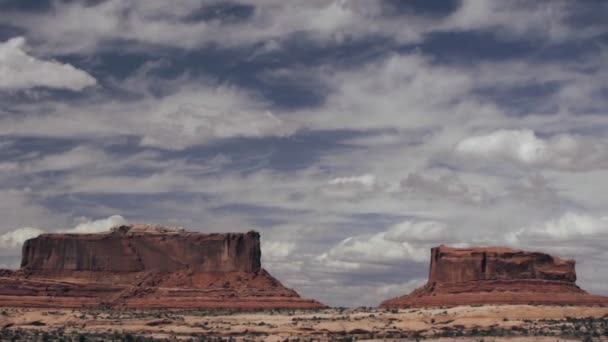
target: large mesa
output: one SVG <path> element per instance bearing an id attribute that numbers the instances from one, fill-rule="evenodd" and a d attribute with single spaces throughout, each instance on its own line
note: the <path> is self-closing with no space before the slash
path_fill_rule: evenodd
<path id="1" fill-rule="evenodd" d="M 258 232 L 214 234 L 190 232 L 176 228 L 167 228 L 154 225 L 128 225 L 113 228 L 110 232 L 95 234 L 44 234 L 26 241 L 23 247 L 21 268 L 16 271 L 0 271 L 0 303 L 5 306 L 63 307 L 119 306 L 145 308 L 316 308 L 324 306 L 317 301 L 302 298 L 294 291 L 285 287 L 261 267 L 260 236 Z"/>
<path id="2" fill-rule="evenodd" d="M 608 297 L 591 295 L 576 285 L 575 261 L 562 259 L 544 253 L 524 251 L 501 247 L 454 248 L 442 245 L 431 249 L 431 257 L 428 282 L 408 295 L 387 300 L 381 303 L 381 307 L 426 307 L 489 304 L 541 304 L 604 305 L 608 305 Z"/>

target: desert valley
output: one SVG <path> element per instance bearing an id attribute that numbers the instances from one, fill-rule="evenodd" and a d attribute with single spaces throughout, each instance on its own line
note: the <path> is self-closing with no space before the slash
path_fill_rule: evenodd
<path id="1" fill-rule="evenodd" d="M 149 342 L 347 342 L 354 341 L 527 342 L 608 341 L 608 0 L 0 0 L 0 342 Z"/>
<path id="2" fill-rule="evenodd" d="M 330 308 L 313 299 L 305 299 L 283 285 L 261 267 L 260 233 L 201 234 L 174 228 L 138 224 L 117 226 L 105 233 L 89 234 L 44 234 L 24 242 L 21 269 L 0 271 L 0 341 L 170 341 L 175 340 L 198 341 L 397 341 L 401 340 L 474 341 L 542 341 L 605 340 L 608 336 L 608 297 L 591 295 L 576 285 L 575 262 L 546 254 L 497 247 L 455 248 L 440 246 L 432 249 L 428 283 L 408 295 L 384 301 L 378 308 Z"/>

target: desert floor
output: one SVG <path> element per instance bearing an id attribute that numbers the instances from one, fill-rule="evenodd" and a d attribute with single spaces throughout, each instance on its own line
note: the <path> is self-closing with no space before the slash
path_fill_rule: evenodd
<path id="1" fill-rule="evenodd" d="M 364 308 L 354 309 L 330 309 L 310 311 L 276 310 L 252 312 L 193 310 L 93 310 L 0 308 L 0 341 L 145 341 L 154 340 L 237 341 L 389 341 L 414 340 L 447 341 L 608 341 L 608 307 L 539 306 L 513 305 L 509 306 L 466 306 L 453 308 L 389 310 Z"/>

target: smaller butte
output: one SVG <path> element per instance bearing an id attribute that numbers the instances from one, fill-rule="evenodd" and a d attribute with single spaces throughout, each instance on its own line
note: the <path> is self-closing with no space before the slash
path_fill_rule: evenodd
<path id="1" fill-rule="evenodd" d="M 126 225 L 117 227 L 106 233 L 94 234 L 44 234 L 26 241 L 23 246 L 21 267 L 18 271 L 0 270 L 0 305 L 19 307 L 76 308 L 81 307 L 180 308 L 281 308 L 304 309 L 320 308 L 325 306 L 314 300 L 301 298 L 295 291 L 284 286 L 261 267 L 260 234 L 253 231 L 245 233 L 206 234 L 186 231 L 180 228 L 168 228 L 155 225 Z"/>
<path id="2" fill-rule="evenodd" d="M 379 305 L 386 308 L 423 307 L 498 304 L 514 304 L 603 306 L 608 305 L 608 297 L 591 295 L 576 285 L 575 261 L 563 259 L 539 252 L 529 252 L 502 247 L 454 248 L 442 245 L 431 249 L 431 258 L 428 283 L 407 295 L 387 300 Z"/>

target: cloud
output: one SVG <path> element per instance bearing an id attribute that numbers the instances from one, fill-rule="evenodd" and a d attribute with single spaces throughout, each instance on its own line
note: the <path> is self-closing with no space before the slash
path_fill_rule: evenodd
<path id="1" fill-rule="evenodd" d="M 138 136 L 142 145 L 178 150 L 219 140 L 240 137 L 254 138 L 291 136 L 305 129 L 318 131 L 353 130 L 367 132 L 375 130 L 396 130 L 424 141 L 433 136 L 437 138 L 426 145 L 426 155 L 447 148 L 453 138 L 462 138 L 461 134 L 469 134 L 470 125 L 493 126 L 528 124 L 531 128 L 548 126 L 555 131 L 581 127 L 581 121 L 571 119 L 567 115 L 551 116 L 536 116 L 520 119 L 507 117 L 499 105 L 475 93 L 479 82 L 489 82 L 494 79 L 491 64 L 480 70 L 436 64 L 431 57 L 417 53 L 389 55 L 355 69 L 329 69 L 322 67 L 307 71 L 308 77 L 315 74 L 328 90 L 326 100 L 317 108 L 291 111 L 275 108 L 255 91 L 228 84 L 184 75 L 171 80 L 165 80 L 145 74 L 126 79 L 121 84 L 125 92 L 135 92 L 137 99 L 121 100 L 101 98 L 77 106 L 53 101 L 15 105 L 11 110 L 32 113 L 25 117 L 10 116 L 0 117 L 0 134 L 19 136 L 98 138 Z M 502 66 L 500 74 L 523 75 L 520 80 L 505 80 L 507 88 L 519 82 L 529 82 L 530 74 L 537 78 L 552 72 L 537 73 L 535 65 L 526 64 L 513 66 Z M 556 79 L 559 83 L 570 84 L 588 83 L 590 76 L 585 76 L 579 71 L 571 70 Z M 565 108 L 576 108 L 568 104 L 581 102 L 562 99 L 558 102 Z M 404 138 L 392 141 L 395 145 L 408 143 Z M 453 128 L 448 132 L 440 132 L 447 124 Z M 593 120 L 600 126 L 603 120 L 599 116 Z M 549 70 L 559 70 L 559 64 Z M 598 107 L 601 102 L 595 101 L 593 106 Z M 436 94 L 429 98 L 428 93 Z"/>
<path id="2" fill-rule="evenodd" d="M 384 2 L 331 0 L 309 1 L 293 4 L 278 0 L 267 0 L 263 1 L 243 0 L 237 3 L 224 4 L 211 1 L 178 0 L 172 7 L 158 0 L 124 2 L 115 0 L 93 3 L 55 2 L 50 11 L 42 13 L 6 13 L 2 19 L 15 26 L 24 28 L 36 40 L 44 42 L 46 50 L 65 53 L 78 52 L 82 53 L 105 49 L 114 41 L 127 41 L 132 48 L 143 45 L 166 46 L 191 49 L 213 44 L 230 47 L 260 43 L 264 46 L 275 45 L 296 34 L 304 34 L 311 39 L 325 45 L 340 44 L 346 41 L 371 37 L 383 37 L 399 43 L 418 43 L 428 35 L 435 32 L 477 30 L 496 32 L 501 36 L 516 37 L 521 39 L 544 38 L 555 41 L 594 36 L 603 28 L 601 24 L 593 23 L 582 29 L 569 23 L 569 15 L 582 7 L 563 1 L 541 1 L 530 4 L 519 1 L 463 1 L 454 13 L 447 16 L 428 16 L 405 11 L 395 11 Z"/>
<path id="3" fill-rule="evenodd" d="M 374 2 L 329 0 L 287 4 L 278 0 L 253 1 L 247 0 L 221 7 L 213 1 L 178 0 L 172 7 L 161 1 L 155 0 L 126 2 L 117 0 L 112 0 L 93 4 L 69 3 L 56 2 L 49 13 L 33 14 L 13 13 L 2 18 L 14 25 L 27 28 L 30 34 L 47 44 L 46 49 L 50 51 L 75 52 L 87 52 L 104 48 L 104 43 L 119 40 L 142 44 L 190 49 L 213 43 L 228 47 L 265 42 L 281 41 L 292 34 L 304 32 L 313 39 L 322 42 L 339 42 L 351 38 L 390 34 L 403 41 L 419 40 L 422 32 L 418 26 L 403 26 L 399 20 L 383 18 L 382 4 Z M 411 17 L 410 23 L 425 22 L 421 18 Z M 195 19 L 197 13 L 207 14 L 207 19 Z"/>
<path id="4" fill-rule="evenodd" d="M 361 186 L 369 189 L 373 188 L 376 184 L 376 180 L 374 176 L 369 174 L 360 176 L 342 177 L 333 179 L 328 182 L 328 185 L 333 185 L 337 186 L 344 185 L 352 185 Z"/>
<path id="5" fill-rule="evenodd" d="M 547 38 L 551 40 L 562 41 L 576 35 L 575 31 L 567 23 L 567 19 L 573 8 L 563 1 L 550 1 L 524 2 L 516 0 L 489 0 L 485 1 L 463 0 L 460 7 L 442 23 L 442 29 L 449 30 L 476 30 L 495 31 L 501 36 L 510 38 L 528 35 L 528 38 Z"/>
<path id="6" fill-rule="evenodd" d="M 96 233 L 108 231 L 115 226 L 127 224 L 127 221 L 122 216 L 114 215 L 105 219 L 93 220 L 82 218 L 79 219 L 80 222 L 73 228 L 59 231 L 57 232 L 74 233 Z M 0 248 L 5 249 L 15 249 L 20 248 L 25 241 L 47 232 L 36 228 L 22 227 L 5 233 L 0 236 Z"/>
<path id="7" fill-rule="evenodd" d="M 464 139 L 457 143 L 455 147 L 456 153 L 469 157 L 486 160 L 505 161 L 516 163 L 521 165 L 572 171 L 586 171 L 598 168 L 604 168 L 608 166 L 608 144 L 602 139 L 596 139 L 568 134 L 560 134 L 544 139 L 537 136 L 534 131 L 527 129 L 520 130 L 500 130 L 484 135 L 472 136 Z"/>
<path id="8" fill-rule="evenodd" d="M 16 249 L 21 247 L 26 240 L 36 237 L 39 235 L 44 233 L 44 231 L 35 228 L 27 227 L 19 228 L 9 232 L 0 235 L 0 248 L 5 249 Z"/>
<path id="9" fill-rule="evenodd" d="M 382 185 L 378 183 L 374 175 L 369 174 L 365 174 L 360 176 L 340 177 L 332 179 L 322 186 L 319 189 L 320 194 L 325 197 L 337 199 L 350 200 L 358 199 L 363 197 L 370 196 L 374 193 L 382 188 Z"/>
<path id="10" fill-rule="evenodd" d="M 360 235 L 346 238 L 315 259 L 320 263 L 337 270 L 359 270 L 369 267 L 374 268 L 378 266 L 382 267 L 397 263 L 413 262 L 417 263 L 428 262 L 429 251 L 431 246 L 440 242 L 448 240 L 446 227 L 444 223 L 433 221 L 421 221 L 417 222 L 405 221 L 390 227 L 385 231 L 373 234 Z"/>
<path id="11" fill-rule="evenodd" d="M 22 90 L 37 87 L 43 87 L 79 91 L 85 88 L 96 84 L 96 80 L 91 75 L 68 64 L 64 64 L 54 61 L 45 61 L 32 56 L 25 51 L 26 45 L 25 38 L 21 37 L 17 37 L 0 44 L 0 72 L 2 76 L 0 79 L 0 90 Z"/>
<path id="12" fill-rule="evenodd" d="M 419 243 L 435 243 L 441 241 L 447 237 L 447 226 L 443 223 L 435 221 L 424 221 L 418 222 L 404 221 L 389 228 L 389 229 L 384 236 L 386 240 L 396 242 Z"/>
<path id="13" fill-rule="evenodd" d="M 84 234 L 91 233 L 97 233 L 109 231 L 111 228 L 122 225 L 126 225 L 128 223 L 126 219 L 119 215 L 114 215 L 105 219 L 93 220 L 82 218 L 80 220 L 81 222 L 77 226 L 71 229 L 66 230 L 63 232 L 70 233 Z"/>
<path id="14" fill-rule="evenodd" d="M 44 231 L 38 228 L 26 227 L 15 229 L 0 235 L 0 257 L 4 257 L 13 261 L 13 263 L 5 266 L 12 268 L 19 267 L 19 258 L 22 246 L 26 240 L 37 237 L 38 235 L 51 232 L 56 233 L 73 233 L 80 234 L 104 232 L 115 226 L 120 225 L 127 224 L 127 222 L 122 216 L 114 215 L 105 219 L 93 220 L 82 218 L 76 220 L 79 222 L 74 228 L 68 229 L 49 231 Z"/>
<path id="15" fill-rule="evenodd" d="M 152 146 L 179 149 L 217 139 L 237 137 L 254 137 L 279 136 L 291 134 L 295 129 L 269 111 L 260 109 L 239 108 L 238 104 L 244 100 L 238 94 L 218 92 L 214 92 L 217 98 L 204 103 L 194 97 L 190 98 L 184 98 L 181 103 L 172 102 L 173 98 L 166 98 L 167 102 L 158 103 L 157 109 L 152 111 L 148 121 L 143 123 L 132 123 L 133 130 L 143 135 L 142 144 L 146 146 Z M 225 102 L 214 106 L 211 102 L 220 99 L 223 95 L 228 97 Z"/>
<path id="16" fill-rule="evenodd" d="M 526 164 L 533 164 L 538 162 L 547 157 L 548 149 L 546 142 L 536 137 L 535 133 L 530 130 L 523 130 L 519 131 L 511 130 L 500 130 L 487 135 L 477 136 L 467 138 L 459 142 L 456 146 L 456 151 L 460 153 L 488 159 L 495 158 L 502 158 L 509 159 Z"/>
<path id="17" fill-rule="evenodd" d="M 273 241 L 263 240 L 261 246 L 263 259 L 269 261 L 280 261 L 285 258 L 289 256 L 296 246 L 294 242 L 277 241 Z"/>
<path id="18" fill-rule="evenodd" d="M 457 174 L 447 173 L 432 176 L 431 172 L 427 171 L 423 173 L 419 172 L 413 172 L 401 181 L 400 186 L 401 190 L 407 194 L 439 200 L 453 200 L 470 202 L 475 203 L 481 203 L 488 199 L 489 196 L 484 189 L 479 186 L 464 183 Z"/>
<path id="19" fill-rule="evenodd" d="M 50 208 L 40 201 L 41 193 L 35 191 L 30 187 L 11 187 L 20 184 L 18 178 L 24 174 L 17 172 L 10 172 L 5 175 L 0 172 L 0 182 L 5 186 L 10 186 L 3 188 L 0 185 L 0 217 L 2 217 L 2 221 L 0 221 L 0 235 L 22 227 L 32 227 L 37 228 L 50 226 L 61 227 L 67 222 L 65 213 L 58 212 Z M 35 180 L 28 184 L 35 187 Z"/>
<path id="20" fill-rule="evenodd" d="M 301 114 L 309 117 L 312 128 L 324 130 L 339 129 L 365 130 L 378 129 L 416 129 L 433 127 L 439 118 L 444 118 L 446 123 L 464 119 L 471 114 L 462 109 L 474 106 L 477 111 L 488 112 L 468 95 L 473 87 L 473 80 L 470 73 L 459 69 L 432 64 L 430 59 L 418 53 L 391 55 L 383 59 L 369 63 L 355 70 L 320 70 L 321 78 L 332 92 L 328 95 L 323 107 L 311 113 L 305 111 Z M 437 96 L 428 97 L 429 92 Z"/>
<path id="21" fill-rule="evenodd" d="M 33 156 L 32 160 L 23 161 L 19 163 L 20 172 L 34 172 L 57 171 L 75 171 L 82 168 L 98 168 L 100 164 L 110 163 L 111 158 L 103 150 L 90 146 L 82 145 L 61 153 L 51 154 L 40 156 Z"/>
<path id="22" fill-rule="evenodd" d="M 551 246 L 555 247 L 556 242 L 561 247 L 568 244 L 572 248 L 602 248 L 608 239 L 608 217 L 587 215 L 572 212 L 568 212 L 556 219 L 552 219 L 540 224 L 528 226 L 508 233 L 504 239 L 513 245 L 528 245 Z"/>
<path id="23" fill-rule="evenodd" d="M 133 136 L 140 137 L 141 145 L 177 150 L 218 140 L 239 137 L 249 137 L 254 138 L 292 135 L 301 125 L 298 121 L 273 114 L 264 101 L 255 96 L 252 92 L 228 85 L 216 85 L 198 80 L 180 78 L 172 81 L 164 81 L 151 77 L 144 80 L 128 81 L 129 86 L 138 90 L 138 100 L 113 101 L 95 101 L 77 106 L 57 102 L 39 103 L 19 109 L 37 114 L 24 118 L 8 117 L 1 119 L 0 134 L 9 134 L 17 136 L 71 137 L 88 139 L 99 138 Z M 147 89 L 153 82 L 163 90 L 160 94 L 150 94 Z"/>

